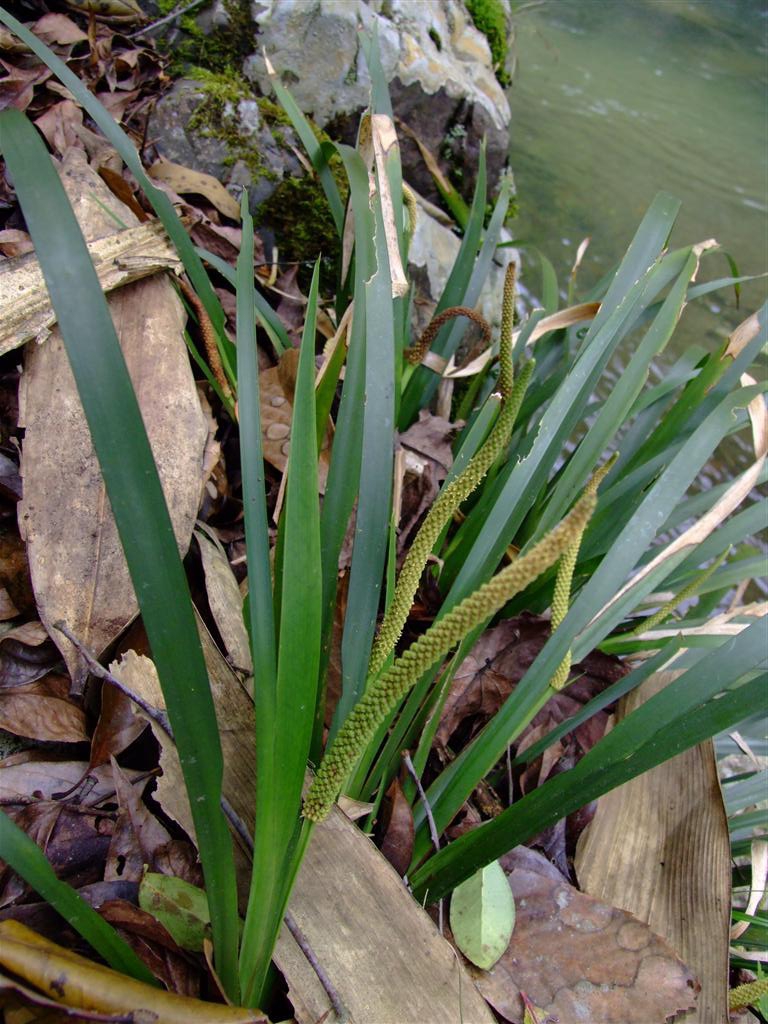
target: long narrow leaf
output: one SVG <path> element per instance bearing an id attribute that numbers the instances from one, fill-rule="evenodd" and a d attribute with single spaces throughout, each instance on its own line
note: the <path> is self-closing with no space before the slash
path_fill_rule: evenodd
<path id="1" fill-rule="evenodd" d="M 272 720 L 259 725 L 259 742 L 267 744 L 269 751 L 259 756 L 257 786 L 257 827 L 255 836 L 253 875 L 240 958 L 241 982 L 245 1000 L 253 1005 L 261 1000 L 273 947 L 288 898 L 298 840 L 301 797 L 314 724 L 320 660 L 321 605 L 322 599 L 314 367 L 314 354 L 319 267 L 316 263 L 309 294 L 295 389 L 284 518 L 282 587 L 276 684 L 272 700 L 263 699 Z"/>
<path id="2" fill-rule="evenodd" d="M 342 692 L 334 718 L 333 735 L 363 692 L 379 604 L 389 530 L 394 448 L 394 323 L 391 280 L 381 205 L 378 199 L 375 204 L 375 272 L 365 283 L 366 331 L 362 461 L 353 554 L 350 575 L 347 612 L 342 641 Z"/>
<path id="3" fill-rule="evenodd" d="M 237 998 L 236 952 L 238 932 L 234 866 L 231 842 L 220 806 L 223 765 L 215 712 L 188 589 L 154 459 L 115 330 L 80 228 L 40 137 L 21 113 L 11 108 L 0 115 L 0 143 L 23 210 L 58 321 L 96 451 L 164 693 L 184 775 L 199 844 L 211 912 L 218 971 L 229 996 Z"/>

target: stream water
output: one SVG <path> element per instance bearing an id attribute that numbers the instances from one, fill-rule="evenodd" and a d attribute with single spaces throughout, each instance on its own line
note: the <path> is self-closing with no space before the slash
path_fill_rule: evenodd
<path id="1" fill-rule="evenodd" d="M 743 275 L 768 271 L 768 5 L 756 0 L 545 0 L 540 5 L 524 4 L 516 19 L 516 70 L 509 94 L 512 110 L 511 162 L 516 179 L 521 210 L 512 232 L 538 246 L 554 262 L 561 287 L 566 283 L 579 241 L 588 235 L 592 240 L 578 276 L 581 295 L 620 259 L 655 192 L 665 190 L 684 202 L 671 242 L 680 245 L 714 237 L 733 255 Z M 711 347 L 765 300 L 767 279 L 743 285 L 740 310 L 731 291 L 717 293 L 687 308 L 668 354 L 677 355 L 692 339 Z M 706 259 L 699 280 L 713 279 L 730 274 L 724 256 Z M 539 271 L 530 263 L 525 280 L 535 293 Z"/>

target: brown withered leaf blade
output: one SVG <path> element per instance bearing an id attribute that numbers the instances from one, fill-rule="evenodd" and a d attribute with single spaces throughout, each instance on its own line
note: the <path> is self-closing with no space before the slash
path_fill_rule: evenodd
<path id="1" fill-rule="evenodd" d="M 237 669 L 250 673 L 252 669 L 250 644 L 243 616 L 243 598 L 225 551 L 214 535 L 203 528 L 194 531 L 201 555 L 209 606 L 231 664 Z"/>
<path id="2" fill-rule="evenodd" d="M 148 725 L 147 720 L 136 715 L 134 703 L 117 687 L 104 683 L 101 692 L 101 711 L 91 738 L 91 750 L 90 763 L 92 767 L 108 763 L 111 757 L 119 755 L 144 732 Z"/>
<path id="3" fill-rule="evenodd" d="M 0 688 L 5 689 L 25 685 L 43 677 L 60 660 L 60 656 L 43 625 L 38 621 L 33 621 L 5 630 L 0 637 Z"/>
<path id="4" fill-rule="evenodd" d="M 146 867 L 154 871 L 154 860 L 156 851 L 166 846 L 170 840 L 168 832 L 142 801 L 142 793 L 146 785 L 147 779 L 138 784 L 131 784 L 113 757 L 111 763 L 119 810 L 112 835 L 104 872 L 104 881 L 118 880 L 140 882 Z"/>
<path id="5" fill-rule="evenodd" d="M 505 620 L 482 635 L 457 671 L 447 699 L 436 736 L 437 745 L 446 745 L 460 727 L 464 738 L 473 735 L 493 717 L 528 670 L 549 637 L 551 628 L 548 620 L 527 613 Z M 527 737 L 532 730 L 537 738 L 567 718 L 608 685 L 623 677 L 628 670 L 617 660 L 595 651 L 574 667 L 573 673 L 582 677 L 552 698 L 521 735 L 517 750 L 524 750 L 530 742 Z M 578 755 L 585 753 L 602 734 L 608 719 L 602 716 L 585 723 L 568 740 Z"/>
<path id="6" fill-rule="evenodd" d="M 387 803 L 384 810 L 383 839 L 380 848 L 382 853 L 401 877 L 407 872 L 412 858 L 415 832 L 412 808 L 405 796 L 399 781 L 396 777 L 390 785 L 386 795 Z"/>
<path id="7" fill-rule="evenodd" d="M 469 968 L 478 988 L 494 1009 L 512 1024 L 522 1024 L 524 1012 L 520 991 L 539 1009 L 541 1021 L 550 1017 L 565 1024 L 587 1021 L 591 1024 L 665 1024 L 668 1018 L 695 1006 L 698 983 L 667 942 L 632 915 L 579 892 L 565 882 L 528 869 L 515 867 L 508 876 L 516 904 L 516 924 L 508 949 L 490 973 Z"/>
<path id="8" fill-rule="evenodd" d="M 580 885 L 586 892 L 631 911 L 668 940 L 694 970 L 702 983 L 698 1021 L 727 1020 L 728 960 L 731 873 L 729 832 L 712 742 L 708 740 L 599 798 L 595 817 L 577 848 L 576 868 Z M 674 673 L 657 673 L 621 701 L 617 714 L 621 719 L 670 682 Z"/>
<path id="9" fill-rule="evenodd" d="M 33 751 L 25 751 L 5 758 L 0 764 L 0 803 L 7 804 L 15 801 L 24 802 L 33 799 L 60 799 L 66 794 L 72 794 L 72 799 L 77 799 L 75 793 L 80 793 L 80 799 L 93 806 L 114 794 L 114 785 L 110 766 L 102 766 L 91 769 L 86 761 L 54 761 L 37 757 Z M 139 772 L 129 771 L 128 776 L 132 779 L 138 776 Z"/>
<path id="10" fill-rule="evenodd" d="M 163 159 L 155 162 L 148 170 L 148 174 L 154 179 L 168 184 L 174 191 L 185 194 L 192 193 L 204 196 L 223 214 L 233 220 L 240 221 L 240 205 L 220 182 L 212 176 L 172 162 L 168 160 Z"/>
<path id="11" fill-rule="evenodd" d="M 131 901 L 119 898 L 105 903 L 100 907 L 100 915 L 117 929 L 142 960 L 169 991 L 194 998 L 200 998 L 200 971 L 178 946 L 162 924 L 150 914 L 142 910 Z"/>
<path id="12" fill-rule="evenodd" d="M 56 331 L 44 344 L 28 347 L 22 385 L 20 421 L 26 426 L 22 463 L 25 496 L 19 506 L 19 523 L 27 543 L 32 580 L 42 621 L 50 628 L 62 619 L 82 642 L 100 654 L 136 614 L 137 604 L 103 482 L 64 347 Z M 126 286 L 108 300 L 159 470 L 180 551 L 187 551 L 200 498 L 202 462 L 207 433 L 183 339 L 183 310 L 170 282 L 158 276 Z M 63 162 L 63 181 L 87 239 L 114 234 L 114 223 L 102 207 L 115 212 L 124 223 L 136 224 L 132 213 L 112 195 L 79 150 L 71 150 Z M 59 633 L 54 636 L 78 689 L 88 674 L 80 656 Z"/>
<path id="13" fill-rule="evenodd" d="M 69 680 L 66 676 L 50 673 L 41 680 L 24 685 L 0 689 L 0 728 L 18 736 L 43 741 L 69 743 L 87 742 L 88 738 L 84 711 L 69 696 Z"/>

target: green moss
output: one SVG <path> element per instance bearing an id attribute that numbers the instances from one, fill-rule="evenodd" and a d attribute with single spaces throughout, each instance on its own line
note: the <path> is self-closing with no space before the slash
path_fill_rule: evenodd
<path id="1" fill-rule="evenodd" d="M 472 18 L 476 28 L 484 34 L 488 40 L 496 72 L 496 76 L 501 86 L 508 86 L 511 80 L 505 69 L 505 64 L 507 53 L 507 29 L 504 5 L 500 0 L 465 0 L 466 6 Z"/>
<path id="2" fill-rule="evenodd" d="M 340 244 L 331 212 L 321 184 L 315 175 L 307 173 L 302 177 L 290 177 L 283 180 L 271 197 L 262 204 L 257 212 L 257 222 L 268 227 L 274 232 L 281 260 L 307 263 L 322 255 L 321 284 L 332 288 L 335 284 L 333 277 L 337 261 L 340 256 Z M 347 201 L 348 185 L 341 158 L 334 154 L 328 161 L 343 201 Z M 311 276 L 311 267 L 300 269 L 299 278 L 301 283 L 307 284 Z M 311 121 L 310 123 L 319 141 L 327 141 L 329 137 Z"/>
<path id="3" fill-rule="evenodd" d="M 178 17 L 176 24 L 183 34 L 167 51 L 171 61 L 170 70 L 173 77 L 187 76 L 191 67 L 201 67 L 213 72 L 240 71 L 244 59 L 254 50 L 254 28 L 251 16 L 249 0 L 224 0 L 224 6 L 230 22 L 226 27 L 216 27 L 206 32 L 195 19 L 200 10 Z M 170 13 L 177 5 L 177 0 L 157 0 L 161 14 Z"/>

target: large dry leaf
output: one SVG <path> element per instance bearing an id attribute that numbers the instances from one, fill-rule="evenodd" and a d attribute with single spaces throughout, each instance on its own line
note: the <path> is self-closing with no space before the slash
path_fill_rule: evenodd
<path id="1" fill-rule="evenodd" d="M 115 792 L 111 769 L 108 765 L 90 769 L 86 762 L 37 760 L 28 752 L 8 757 L 0 763 L 0 803 L 6 804 L 36 799 L 50 800 L 81 787 L 88 804 L 95 805 Z M 137 771 L 127 771 L 128 778 L 135 779 L 141 774 Z"/>
<path id="2" fill-rule="evenodd" d="M 689 750 L 600 798 L 595 817 L 579 844 L 576 865 L 580 885 L 586 891 L 633 913 L 669 941 L 700 978 L 702 988 L 697 1015 L 687 1019 L 704 1023 L 727 1020 L 728 942 L 730 919 L 730 849 L 728 827 L 711 740 Z M 618 714 L 622 718 L 671 681 L 673 673 L 659 673 L 621 701 Z"/>
<path id="3" fill-rule="evenodd" d="M 65 676 L 57 676 L 51 673 L 40 681 L 0 690 L 0 727 L 14 735 L 42 741 L 72 743 L 88 741 L 84 711 L 68 697 L 69 681 Z"/>
<path id="4" fill-rule="evenodd" d="M 695 1005 L 696 980 L 667 942 L 632 915 L 582 893 L 557 877 L 514 866 L 508 876 L 516 907 L 516 924 L 509 947 L 490 973 L 471 969 L 478 988 L 490 1003 L 507 1021 L 522 1024 L 524 1014 L 521 992 L 540 1010 L 539 1020 L 551 1019 L 567 1024 L 663 1024 L 670 1017 Z"/>
<path id="5" fill-rule="evenodd" d="M 397 874 L 368 839 L 335 807 L 330 817 L 313 834 L 290 903 L 291 912 L 337 990 L 350 1015 L 350 1024 L 420 1024 L 464 1021 L 468 1024 L 491 1024 L 493 1017 L 448 942 L 440 935 L 425 912 L 414 902 Z M 321 1018 L 332 1024 L 338 1020 L 322 987 L 285 927 L 278 941 L 275 958 L 288 983 L 290 997 L 298 1024 L 313 1024 Z"/>
<path id="6" fill-rule="evenodd" d="M 192 193 L 204 196 L 223 214 L 233 220 L 240 220 L 240 205 L 226 189 L 221 182 L 212 176 L 172 162 L 163 158 L 155 162 L 148 170 L 149 176 L 168 185 L 176 192 L 185 194 Z"/>
<path id="7" fill-rule="evenodd" d="M 52 623 L 62 620 L 89 647 L 100 653 L 136 614 L 137 604 L 91 439 L 61 338 L 56 331 L 44 344 L 28 347 L 20 397 L 20 423 L 26 427 L 22 463 L 25 496 L 19 506 L 19 524 L 27 544 L 32 580 L 41 618 L 52 633 Z M 187 552 L 202 487 L 201 471 L 207 432 L 183 340 L 183 310 L 171 283 L 157 276 L 125 287 L 109 298 L 110 307 L 159 470 L 180 552 Z M 133 215 L 112 195 L 79 151 L 71 151 L 63 165 L 63 181 L 87 238 L 102 237 L 113 232 L 114 223 L 98 203 L 117 212 L 124 222 L 134 223 Z M 56 631 L 54 637 L 79 688 L 88 672 L 72 645 Z"/>

